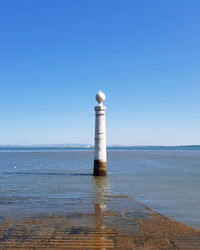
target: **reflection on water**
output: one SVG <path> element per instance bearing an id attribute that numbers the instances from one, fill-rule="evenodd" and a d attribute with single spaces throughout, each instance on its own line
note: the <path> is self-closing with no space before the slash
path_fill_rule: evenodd
<path id="1" fill-rule="evenodd" d="M 107 178 L 93 178 L 92 174 L 93 166 L 93 151 L 39 152 L 0 152 L 0 218 L 11 216 L 23 216 L 33 213 L 41 213 L 45 212 L 54 213 L 58 212 L 63 213 L 69 209 L 67 205 L 70 199 L 75 207 L 76 201 L 83 203 L 83 209 L 95 209 L 93 208 L 88 208 L 84 201 L 88 199 L 94 199 L 96 205 L 96 211 L 105 211 L 109 196 L 127 196 L 135 198 L 160 212 L 174 219 L 182 221 L 196 227 L 200 228 L 200 210 L 198 209 L 200 205 L 200 191 L 199 187 L 200 171 L 199 163 L 200 161 L 200 151 L 185 150 L 183 151 L 108 151 L 108 174 Z"/>
<path id="2" fill-rule="evenodd" d="M 101 176 L 103 177 L 94 177 L 93 180 L 95 192 L 94 207 L 95 223 L 96 231 L 100 233 L 99 234 L 98 240 L 100 243 L 100 244 L 106 241 L 106 237 L 102 234 L 105 232 L 105 228 L 106 228 L 103 223 L 103 212 L 105 212 L 107 207 L 107 201 L 109 193 L 108 184 L 108 178 L 105 176 Z M 101 247 L 102 250 L 103 250 L 107 248 Z"/>
<path id="3" fill-rule="evenodd" d="M 95 205 L 96 209 L 95 210 L 103 211 L 106 210 L 107 204 L 108 195 L 110 195 L 108 183 L 108 178 L 105 176 L 101 176 L 103 177 L 94 177 L 93 179 L 95 194 Z"/>

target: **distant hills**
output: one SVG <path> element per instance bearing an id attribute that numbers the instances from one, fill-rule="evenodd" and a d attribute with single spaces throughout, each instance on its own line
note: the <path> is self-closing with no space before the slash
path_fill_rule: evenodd
<path id="1" fill-rule="evenodd" d="M 92 145 L 86 144 L 76 144 L 71 143 L 67 144 L 46 144 L 30 145 L 0 145 L 0 148 L 8 148 L 6 147 L 13 148 L 28 148 L 26 147 L 31 148 L 42 148 L 42 147 L 46 148 L 50 147 L 48 148 L 63 148 L 61 147 L 66 148 L 67 146 L 67 148 L 71 147 L 72 148 L 88 148 L 92 147 Z"/>
<path id="2" fill-rule="evenodd" d="M 49 150 L 89 150 L 93 149 L 94 146 L 89 144 L 79 144 L 67 143 L 65 144 L 49 144 L 29 145 L 0 145 L 0 150 Z M 106 148 L 108 148 L 108 150 L 200 150 L 200 145 L 189 145 L 171 146 L 150 146 L 152 145 L 146 146 L 132 146 L 114 145 L 110 145 Z"/>

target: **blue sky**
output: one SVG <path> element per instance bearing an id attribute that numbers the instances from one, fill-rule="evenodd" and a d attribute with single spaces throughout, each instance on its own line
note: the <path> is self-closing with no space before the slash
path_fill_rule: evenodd
<path id="1" fill-rule="evenodd" d="M 94 107 L 96 103 L 94 96 L 100 88 L 108 95 L 105 104 L 107 108 L 107 144 L 140 145 L 169 145 L 200 144 L 200 31 L 200 0 L 191 0 L 92 0 L 8 0 L 0 2 L 0 144 L 37 144 L 60 143 L 93 143 L 94 133 Z"/>

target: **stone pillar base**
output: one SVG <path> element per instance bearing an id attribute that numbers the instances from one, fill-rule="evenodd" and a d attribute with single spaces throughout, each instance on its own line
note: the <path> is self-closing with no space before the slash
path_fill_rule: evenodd
<path id="1" fill-rule="evenodd" d="M 107 174 L 106 162 L 102 162 L 98 160 L 94 160 L 94 165 L 93 176 L 106 176 Z"/>

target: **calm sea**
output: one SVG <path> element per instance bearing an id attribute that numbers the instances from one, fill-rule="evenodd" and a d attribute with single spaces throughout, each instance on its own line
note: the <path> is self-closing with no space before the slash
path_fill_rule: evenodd
<path id="1" fill-rule="evenodd" d="M 93 151 L 76 149 L 74 150 L 66 150 L 54 149 L 50 150 L 42 148 L 38 149 L 6 149 L 4 148 L 0 150 L 0 219 L 3 220 L 12 217 L 20 217 L 32 215 L 39 213 L 65 213 L 65 204 L 76 200 L 82 202 L 84 208 L 84 200 L 90 199 L 96 195 L 96 188 L 94 184 L 94 179 L 91 174 L 93 169 Z M 178 148 L 174 149 L 165 148 L 164 150 L 156 148 L 150 149 L 132 148 L 121 150 L 108 150 L 108 176 L 98 191 L 108 196 L 117 195 L 123 195 L 134 198 L 139 201 L 149 206 L 155 210 L 174 219 L 200 229 L 200 151 L 198 147 L 191 147 L 182 149 Z"/>

